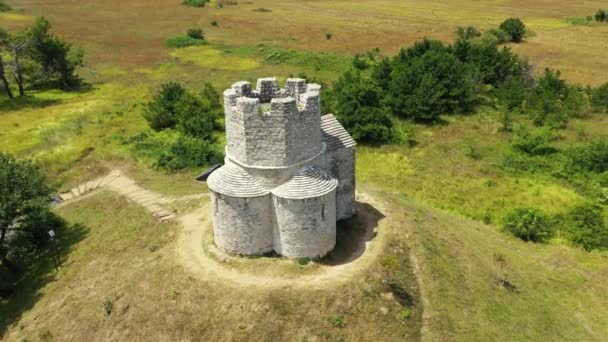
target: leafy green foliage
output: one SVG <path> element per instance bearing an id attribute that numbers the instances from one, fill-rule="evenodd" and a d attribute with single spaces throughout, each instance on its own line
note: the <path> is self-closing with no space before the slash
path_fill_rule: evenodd
<path id="1" fill-rule="evenodd" d="M 187 6 L 196 7 L 205 7 L 205 6 L 208 1 L 209 0 L 183 0 L 182 4 Z"/>
<path id="2" fill-rule="evenodd" d="M 76 68 L 83 64 L 84 53 L 82 49 L 73 50 L 71 44 L 55 36 L 50 33 L 51 25 L 43 16 L 36 19 L 34 26 L 31 30 L 31 57 L 40 64 L 45 76 L 58 79 L 62 87 L 67 88 L 74 88 L 80 84 L 80 79 L 75 73 Z"/>
<path id="3" fill-rule="evenodd" d="M 597 88 L 592 90 L 592 104 L 595 108 L 599 110 L 608 111 L 608 83 L 605 83 Z"/>
<path id="4" fill-rule="evenodd" d="M 591 142 L 585 145 L 571 149 L 568 153 L 573 167 L 578 170 L 599 173 L 603 173 L 608 171 L 608 138 L 603 138 Z"/>
<path id="5" fill-rule="evenodd" d="M 499 84 L 495 92 L 498 101 L 506 111 L 513 111 L 520 110 L 524 101 L 528 94 L 528 90 L 520 78 L 510 78 Z"/>
<path id="6" fill-rule="evenodd" d="M 522 20 L 518 18 L 509 18 L 502 23 L 499 27 L 502 31 L 506 32 L 511 38 L 511 42 L 521 42 L 526 34 L 526 27 Z"/>
<path id="7" fill-rule="evenodd" d="M 206 41 L 201 39 L 193 38 L 187 35 L 183 36 L 179 36 L 171 37 L 166 40 L 166 46 L 170 48 L 182 48 L 192 46 L 196 46 L 207 45 Z"/>
<path id="8" fill-rule="evenodd" d="M 172 145 L 169 151 L 161 155 L 156 165 L 161 168 L 172 171 L 196 167 L 206 164 L 220 163 L 222 160 L 222 155 L 216 146 L 209 141 L 185 135 L 179 138 L 176 143 Z"/>
<path id="9" fill-rule="evenodd" d="M 153 130 L 160 131 L 175 128 L 180 132 L 176 142 L 167 143 L 157 139 L 153 136 L 140 135 L 125 143 L 133 143 L 137 153 L 142 154 L 142 151 L 149 151 L 148 156 L 156 160 L 155 165 L 161 168 L 173 171 L 185 168 L 200 166 L 207 163 L 221 160 L 221 154 L 213 143 L 213 132 L 218 126 L 217 120 L 221 114 L 222 108 L 217 91 L 209 84 L 205 84 L 199 95 L 190 92 L 176 82 L 163 83 L 151 101 L 147 104 L 144 115 Z"/>
<path id="10" fill-rule="evenodd" d="M 12 10 L 12 7 L 4 2 L 4 0 L 0 0 L 0 12 L 4 12 Z"/>
<path id="11" fill-rule="evenodd" d="M 538 242 L 544 242 L 553 236 L 554 230 L 550 217 L 541 211 L 541 210 L 529 208 L 518 208 L 509 213 L 505 218 L 503 228 L 515 236 L 525 241 Z"/>
<path id="12" fill-rule="evenodd" d="M 430 48 L 420 56 L 417 56 L 425 46 L 415 46 L 411 51 L 401 54 L 394 62 L 387 100 L 388 105 L 392 112 L 402 117 L 423 121 L 433 121 L 438 119 L 440 114 L 463 112 L 471 109 L 477 100 L 475 94 L 475 85 L 467 66 L 442 46 L 436 49 L 436 43 L 430 43 Z M 403 59 L 402 55 L 409 56 Z"/>
<path id="13" fill-rule="evenodd" d="M 7 154 L 0 154 L 0 261 L 2 266 L 8 273 L 18 274 L 28 267 L 26 263 L 29 257 L 37 255 L 49 240 L 48 230 L 61 226 L 63 222 L 56 217 L 50 210 L 50 201 L 53 190 L 47 186 L 44 173 L 30 161 L 19 161 Z"/>
<path id="14" fill-rule="evenodd" d="M 190 38 L 202 40 L 205 40 L 203 30 L 197 27 L 193 27 L 193 28 L 188 29 L 187 34 Z"/>
<path id="15" fill-rule="evenodd" d="M 186 91 L 178 82 L 169 82 L 163 84 L 153 97 L 153 100 L 147 104 L 146 109 L 144 113 L 144 117 L 148 122 L 151 128 L 155 130 L 160 130 L 173 127 L 179 122 L 179 115 L 177 109 L 177 104 Z"/>
<path id="16" fill-rule="evenodd" d="M 476 28 L 472 26 L 467 26 L 469 27 L 458 27 L 455 33 L 458 38 L 462 40 L 467 40 L 481 36 L 481 34 Z"/>
<path id="17" fill-rule="evenodd" d="M 547 125 L 556 128 L 564 128 L 568 121 L 568 113 L 564 104 L 569 92 L 569 88 L 566 82 L 561 79 L 561 73 L 550 69 L 546 69 L 544 75 L 539 79 L 537 84 L 532 91 L 527 102 L 527 110 L 535 124 L 539 126 Z"/>
<path id="18" fill-rule="evenodd" d="M 368 82 L 359 71 L 348 71 L 339 78 L 335 84 L 334 91 L 337 115 L 344 126 L 356 140 L 373 144 L 390 142 L 393 138 L 393 124 L 389 114 L 381 105 L 382 95 L 381 89 L 372 82 Z"/>
<path id="19" fill-rule="evenodd" d="M 512 146 L 519 151 L 531 155 L 547 155 L 556 152 L 556 149 L 549 144 L 553 137 L 553 131 L 546 129 L 537 129 L 532 131 L 524 127 L 520 127 L 516 132 L 513 138 Z"/>
<path id="20" fill-rule="evenodd" d="M 594 17 L 597 22 L 601 22 L 608 21 L 608 12 L 605 10 L 600 9 L 600 10 L 597 11 Z"/>
<path id="21" fill-rule="evenodd" d="M 330 33 L 325 33 L 325 36 L 326 40 L 331 40 L 331 39 L 333 35 Z"/>
<path id="22" fill-rule="evenodd" d="M 608 226 L 604 217 L 602 207 L 590 203 L 586 203 L 575 207 L 568 211 L 564 218 L 563 227 L 563 233 L 566 238 L 576 245 L 580 246 L 588 251 L 597 248 L 608 248 Z"/>

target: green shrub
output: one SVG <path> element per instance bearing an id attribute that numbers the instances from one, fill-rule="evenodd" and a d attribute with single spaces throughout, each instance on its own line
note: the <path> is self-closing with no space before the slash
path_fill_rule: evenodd
<path id="1" fill-rule="evenodd" d="M 597 11 L 595 15 L 595 20 L 598 22 L 603 22 L 608 20 L 608 12 L 604 10 L 601 9 Z"/>
<path id="2" fill-rule="evenodd" d="M 204 7 L 208 1 L 209 0 L 183 0 L 182 4 L 187 6 L 196 7 Z"/>
<path id="3" fill-rule="evenodd" d="M 481 36 L 481 34 L 476 28 L 472 26 L 467 26 L 469 27 L 458 27 L 456 31 L 456 36 L 460 39 L 467 40 Z"/>
<path id="4" fill-rule="evenodd" d="M 482 35 L 481 40 L 483 42 L 487 44 L 488 43 L 495 44 L 501 44 L 509 42 L 512 40 L 511 36 L 506 32 L 501 29 L 495 28 L 489 30 Z"/>
<path id="5" fill-rule="evenodd" d="M 332 36 L 332 34 L 330 33 L 325 33 L 325 36 L 326 40 L 331 40 Z"/>
<path id="6" fill-rule="evenodd" d="M 344 316 L 340 315 L 334 315 L 336 316 L 331 316 L 329 319 L 329 321 L 333 327 L 340 328 L 344 327 L 346 324 L 346 322 Z"/>
<path id="7" fill-rule="evenodd" d="M 169 152 L 164 153 L 159 159 L 156 164 L 157 167 L 171 171 L 181 170 L 184 169 L 198 167 L 208 164 L 220 163 L 223 157 L 218 147 L 208 141 L 188 136 L 181 136 L 171 148 Z"/>
<path id="8" fill-rule="evenodd" d="M 178 115 L 178 123 L 177 127 L 185 134 L 198 138 L 208 140 L 212 138 L 212 134 L 215 127 L 216 126 L 215 121 L 217 117 L 217 111 L 197 96 L 187 93 L 181 96 L 181 97 L 176 105 L 176 111 Z"/>
<path id="9" fill-rule="evenodd" d="M 206 43 L 204 40 L 200 39 L 193 38 L 189 36 L 185 35 L 187 36 L 178 36 L 172 37 L 166 40 L 166 46 L 170 48 L 182 48 L 190 46 L 196 46 L 205 45 Z"/>
<path id="10" fill-rule="evenodd" d="M 193 27 L 193 28 L 188 29 L 187 33 L 188 37 L 195 39 L 201 40 L 205 40 L 203 30 L 197 27 Z"/>
<path id="11" fill-rule="evenodd" d="M 604 111 L 608 111 L 608 83 L 606 83 L 592 90 L 592 98 L 591 103 L 595 109 Z"/>
<path id="12" fill-rule="evenodd" d="M 383 108 L 381 104 L 382 98 L 382 92 L 380 88 L 361 75 L 360 71 L 348 71 L 336 81 L 334 88 L 334 93 L 336 104 L 336 113 L 341 122 L 353 137 L 357 141 L 375 144 L 390 142 L 394 139 L 393 122 L 387 110 Z"/>
<path id="13" fill-rule="evenodd" d="M 512 145 L 516 150 L 531 155 L 545 155 L 557 152 L 557 150 L 548 143 L 553 140 L 554 136 L 552 131 L 548 129 L 540 129 L 530 130 L 524 127 L 520 127 L 516 132 L 513 138 Z"/>
<path id="14" fill-rule="evenodd" d="M 573 167 L 578 170 L 587 171 L 597 173 L 603 173 L 608 171 L 608 141 L 607 137 L 602 139 L 599 139 L 582 146 L 574 148 L 568 151 L 569 156 Z"/>
<path id="15" fill-rule="evenodd" d="M 161 85 L 161 86 L 154 95 L 152 101 L 147 104 L 143 114 L 152 129 L 157 130 L 161 130 L 173 127 L 179 122 L 179 116 L 176 108 L 177 104 L 186 91 L 178 82 L 168 82 Z"/>
<path id="16" fill-rule="evenodd" d="M 525 241 L 538 242 L 544 242 L 553 236 L 553 224 L 548 215 L 537 209 L 527 208 L 519 208 L 510 212 L 505 218 L 503 228 L 515 236 Z"/>
<path id="17" fill-rule="evenodd" d="M 526 108 L 534 123 L 539 126 L 546 125 L 555 128 L 564 128 L 568 121 L 568 112 L 565 103 L 569 91 L 569 87 L 565 81 L 561 79 L 561 73 L 558 71 L 546 69 L 543 76 L 539 80 L 527 99 Z"/>
<path id="18" fill-rule="evenodd" d="M 512 77 L 501 83 L 499 85 L 496 89 L 495 93 L 499 104 L 503 106 L 507 111 L 511 111 L 520 110 L 525 99 L 526 99 L 528 92 L 527 88 L 522 80 L 518 78 Z"/>
<path id="19" fill-rule="evenodd" d="M 211 22 L 211 25 L 215 27 L 219 26 L 219 25 L 218 21 L 214 20 Z"/>
<path id="20" fill-rule="evenodd" d="M 12 10 L 12 7 L 4 2 L 3 0 L 0 0 L 0 12 L 4 12 Z"/>
<path id="21" fill-rule="evenodd" d="M 410 310 L 407 308 L 405 308 L 400 312 L 399 317 L 402 321 L 408 320 L 410 318 L 411 314 Z"/>
<path id="22" fill-rule="evenodd" d="M 526 31 L 526 27 L 522 20 L 518 18 L 509 18 L 502 23 L 499 27 L 502 31 L 506 32 L 511 38 L 511 42 L 521 42 L 525 35 Z"/>
<path id="23" fill-rule="evenodd" d="M 585 17 L 570 17 L 566 18 L 566 21 L 571 24 L 574 25 L 588 25 L 592 23 L 593 19 L 593 17 L 589 16 Z"/>
<path id="24" fill-rule="evenodd" d="M 391 75 L 391 80 L 387 97 L 387 103 L 392 112 L 402 117 L 422 121 L 436 121 L 440 115 L 467 111 L 471 109 L 477 100 L 475 93 L 475 85 L 467 66 L 443 47 L 437 48 L 432 47 L 421 56 L 405 59 L 399 56 L 395 61 Z M 411 52 L 412 56 L 417 53 L 417 49 L 424 48 L 424 46 L 415 47 Z"/>
<path id="25" fill-rule="evenodd" d="M 603 215 L 603 208 L 597 205 L 587 203 L 574 207 L 565 215 L 565 219 L 563 225 L 563 233 L 566 238 L 572 242 L 588 251 L 597 248 L 608 248 L 608 226 Z"/>

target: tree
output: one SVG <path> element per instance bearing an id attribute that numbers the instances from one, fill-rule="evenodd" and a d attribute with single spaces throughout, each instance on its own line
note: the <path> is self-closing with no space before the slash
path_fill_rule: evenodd
<path id="1" fill-rule="evenodd" d="M 502 31 L 506 32 L 511 38 L 511 41 L 517 43 L 522 41 L 525 35 L 526 31 L 526 27 L 522 20 L 518 18 L 509 18 L 502 23 L 499 27 Z"/>
<path id="2" fill-rule="evenodd" d="M 193 137 L 205 140 L 210 140 L 215 126 L 215 121 L 217 117 L 217 108 L 212 108 L 211 104 L 197 96 L 186 92 L 179 99 L 175 107 L 176 112 L 178 116 L 178 128 L 184 133 Z"/>
<path id="3" fill-rule="evenodd" d="M 0 154 L 0 261 L 5 269 L 13 274 L 19 273 L 21 268 L 15 259 L 24 252 L 30 252 L 33 247 L 23 244 L 24 236 L 41 228 L 41 223 L 49 222 L 49 217 L 53 216 L 49 208 L 51 197 L 53 190 L 47 186 L 45 176 L 39 168 L 29 161 L 18 161 L 8 154 Z M 31 242 L 33 239 L 25 239 Z"/>
<path id="4" fill-rule="evenodd" d="M 12 99 L 14 96 L 11 90 L 10 85 L 6 76 L 5 60 L 3 58 L 1 48 L 5 46 L 9 39 L 9 35 L 7 32 L 0 28 L 0 79 L 4 87 L 8 97 Z"/>
<path id="5" fill-rule="evenodd" d="M 344 126 L 353 136 L 358 141 L 375 144 L 388 142 L 394 139 L 393 123 L 389 114 L 382 106 L 382 90 L 373 82 L 363 77 L 359 71 L 355 70 L 344 72 L 336 82 L 334 88 L 337 115 Z"/>
<path id="6" fill-rule="evenodd" d="M 555 128 L 564 128 L 568 121 L 568 114 L 564 102 L 569 92 L 569 88 L 567 84 L 561 77 L 561 72 L 550 69 L 546 69 L 543 76 L 538 80 L 537 84 L 529 95 L 526 103 L 527 111 L 531 117 L 535 125 L 539 126 L 548 125 Z"/>
<path id="7" fill-rule="evenodd" d="M 607 11 L 601 9 L 597 11 L 595 15 L 595 20 L 598 22 L 603 22 L 608 20 L 608 15 Z"/>
<path id="8" fill-rule="evenodd" d="M 392 65 L 389 58 L 383 57 L 378 63 L 373 66 L 371 74 L 372 79 L 382 90 L 387 91 L 389 87 L 390 83 L 392 69 Z"/>
<path id="9" fill-rule="evenodd" d="M 31 53 L 33 59 L 40 63 L 42 69 L 47 77 L 57 77 L 62 87 L 68 89 L 78 86 L 80 82 L 78 75 L 75 74 L 76 68 L 83 64 L 84 53 L 82 49 L 73 50 L 71 44 L 55 36 L 50 33 L 51 24 L 43 17 L 38 17 L 31 31 L 32 46 Z"/>
<path id="10" fill-rule="evenodd" d="M 169 82 L 161 84 L 161 86 L 154 96 L 152 101 L 147 104 L 143 115 L 148 122 L 151 128 L 155 130 L 161 130 L 174 127 L 179 122 L 178 114 L 176 106 L 182 95 L 186 93 L 186 91 L 178 82 Z"/>
<path id="11" fill-rule="evenodd" d="M 399 57 L 394 62 L 387 99 L 387 103 L 393 113 L 405 118 L 423 121 L 430 121 L 437 120 L 440 114 L 460 112 L 470 110 L 476 101 L 475 86 L 468 67 L 446 49 L 442 47 L 438 49 L 432 47 L 420 56 L 407 59 Z"/>

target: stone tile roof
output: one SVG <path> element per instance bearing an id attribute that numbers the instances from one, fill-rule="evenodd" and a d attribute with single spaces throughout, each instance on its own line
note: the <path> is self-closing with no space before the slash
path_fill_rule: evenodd
<path id="1" fill-rule="evenodd" d="M 343 148 L 355 147 L 356 143 L 355 141 L 339 122 L 333 114 L 328 114 L 321 117 L 321 125 L 323 143 L 324 141 L 327 145 L 327 151 L 337 150 Z"/>
<path id="2" fill-rule="evenodd" d="M 334 190 L 338 184 L 337 180 L 318 167 L 310 166 L 302 169 L 294 176 L 289 180 L 272 190 L 272 193 L 278 197 L 292 199 L 300 199 L 318 197 L 322 196 Z"/>
<path id="3" fill-rule="evenodd" d="M 269 191 L 260 186 L 256 180 L 252 177 L 243 169 L 239 166 L 228 162 L 227 164 L 218 169 L 211 174 L 207 180 L 207 186 L 213 191 L 225 195 L 235 197 L 257 197 L 265 195 L 269 193 Z"/>

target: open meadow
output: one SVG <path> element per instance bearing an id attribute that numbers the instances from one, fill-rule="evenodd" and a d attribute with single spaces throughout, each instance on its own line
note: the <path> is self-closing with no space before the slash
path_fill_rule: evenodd
<path id="1" fill-rule="evenodd" d="M 605 170 L 590 181 L 562 166 L 576 150 L 608 136 L 608 114 L 591 110 L 570 120 L 547 139 L 551 154 L 523 156 L 515 150 L 516 130 L 502 130 L 502 108 L 490 103 L 434 123 L 402 122 L 411 137 L 411 143 L 358 144 L 356 158 L 358 217 L 339 226 L 337 251 L 324 260 L 291 260 L 269 257 L 239 259 L 215 253 L 210 232 L 210 209 L 206 186 L 193 180 L 208 164 L 172 172 L 161 170 L 155 160 L 180 137 L 173 130 L 154 132 L 142 114 L 160 84 L 173 80 L 196 92 L 209 83 L 221 92 L 237 81 L 277 75 L 281 83 L 289 76 L 304 75 L 328 86 L 350 67 L 354 56 L 376 48 L 389 57 L 424 37 L 453 43 L 457 27 L 473 26 L 485 32 L 511 17 L 520 17 L 529 29 L 524 42 L 506 45 L 530 62 L 536 76 L 548 67 L 559 69 L 564 80 L 576 85 L 596 87 L 608 81 L 608 24 L 577 24 L 574 19 L 593 15 L 606 1 L 506 1 L 335 0 L 327 1 L 213 0 L 201 8 L 182 5 L 180 0 L 80 0 L 6 0 L 13 10 L 0 13 L 0 27 L 13 32 L 30 26 L 38 15 L 50 20 L 53 32 L 85 50 L 85 64 L 77 70 L 85 85 L 78 90 L 30 89 L 27 96 L 11 99 L 0 93 L 0 152 L 36 160 L 47 173 L 50 184 L 62 193 L 117 170 L 159 199 L 159 205 L 175 214 L 175 219 L 160 222 L 126 191 L 103 187 L 53 209 L 68 222 L 65 235 L 58 240 L 61 267 L 56 270 L 48 254 L 39 258 L 11 297 L 0 300 L 0 340 L 15 341 L 149 341 L 491 341 L 608 341 L 608 253 L 605 248 L 585 251 L 558 234 L 542 244 L 523 241 L 501 231 L 505 217 L 516 208 L 536 208 L 559 219 L 568 209 L 594 200 L 608 216 L 608 174 Z M 206 44 L 178 49 L 166 47 L 167 39 L 184 33 L 191 27 L 203 28 Z M 512 118 L 514 127 L 534 127 L 529 118 L 520 113 Z M 186 244 L 205 253 L 199 260 L 186 253 Z M 190 237 L 188 228 L 206 227 L 204 236 Z M 225 137 L 216 131 L 214 139 L 222 143 Z"/>

